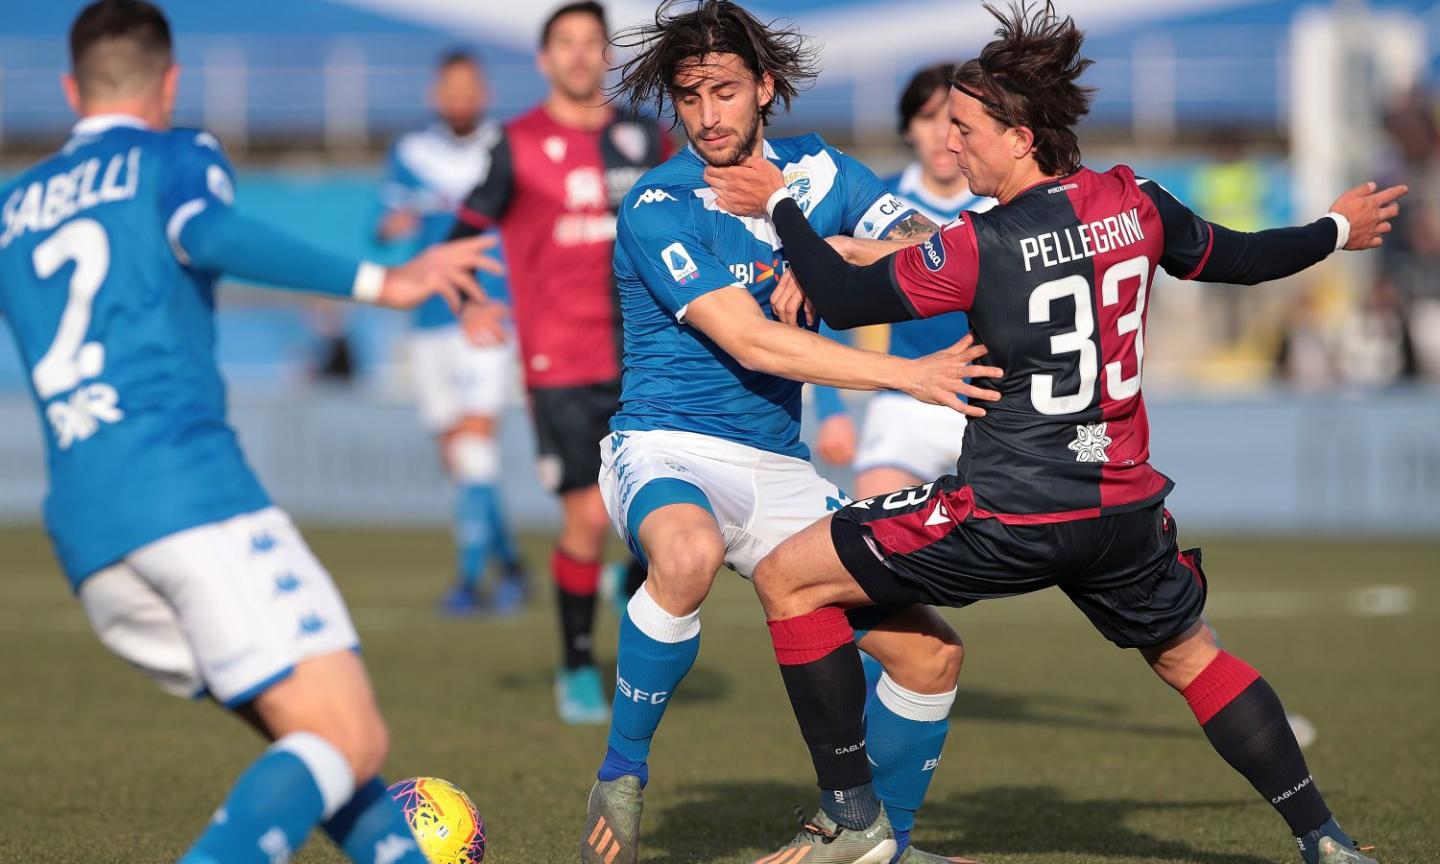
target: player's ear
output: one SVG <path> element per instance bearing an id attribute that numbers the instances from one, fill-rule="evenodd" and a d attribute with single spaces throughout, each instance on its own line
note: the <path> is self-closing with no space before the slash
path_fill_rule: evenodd
<path id="1" fill-rule="evenodd" d="M 773 101 L 775 94 L 775 84 L 773 76 L 769 71 L 762 73 L 759 85 L 759 95 L 758 104 L 761 109 L 768 107 Z"/>
<path id="2" fill-rule="evenodd" d="M 1015 134 L 1014 143 L 1012 154 L 1015 159 L 1020 159 L 1031 153 L 1034 147 L 1034 132 L 1028 127 L 1018 126 L 1011 129 Z"/>
<path id="3" fill-rule="evenodd" d="M 173 63 L 168 66 L 163 74 L 161 84 L 161 94 L 164 114 L 167 119 L 172 116 L 177 97 L 180 73 L 180 68 L 178 64 Z"/>
<path id="4" fill-rule="evenodd" d="M 68 105 L 74 113 L 79 116 L 82 112 L 79 86 L 73 74 L 66 72 L 61 75 L 62 88 Z"/>

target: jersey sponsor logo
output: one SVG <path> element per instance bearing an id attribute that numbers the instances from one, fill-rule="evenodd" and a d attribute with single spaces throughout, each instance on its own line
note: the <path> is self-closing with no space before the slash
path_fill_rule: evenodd
<path id="1" fill-rule="evenodd" d="M 1039 258 L 1041 265 L 1046 268 L 1097 255 L 1135 244 L 1145 239 L 1137 209 L 1133 208 L 1125 212 L 1089 223 L 1021 239 L 1020 246 L 1027 273 L 1032 270 L 1034 259 Z"/>
<path id="2" fill-rule="evenodd" d="M 699 273 L 699 269 L 688 252 L 681 243 L 677 241 L 666 247 L 660 253 L 661 259 L 676 282 L 683 285 L 697 278 Z"/>
<path id="3" fill-rule="evenodd" d="M 1110 461 L 1106 449 L 1114 442 L 1106 433 L 1108 424 L 1103 422 L 1098 424 L 1083 424 L 1075 426 L 1076 438 L 1067 445 L 1067 449 L 1075 453 L 1077 462 L 1094 463 L 1106 463 Z"/>
<path id="4" fill-rule="evenodd" d="M 611 242 L 615 239 L 617 220 L 613 214 L 607 212 L 595 214 L 565 214 L 555 220 L 552 238 L 556 246 L 571 247 L 606 242 Z"/>
<path id="5" fill-rule="evenodd" d="M 547 157 L 553 162 L 558 163 L 563 161 L 567 152 L 568 146 L 564 138 L 557 135 L 553 135 L 546 138 L 542 141 L 541 148 Z"/>
<path id="6" fill-rule="evenodd" d="M 636 209 L 640 206 L 646 204 L 668 201 L 674 202 L 677 200 L 663 189 L 654 188 L 644 190 L 632 206 L 632 209 Z"/>
<path id="7" fill-rule="evenodd" d="M 581 167 L 568 172 L 564 180 L 566 208 L 572 210 L 594 209 L 607 207 L 607 194 L 604 180 L 599 170 L 593 167 Z"/>
<path id="8" fill-rule="evenodd" d="M 944 244 L 940 240 L 940 234 L 937 232 L 921 244 L 920 248 L 926 268 L 932 272 L 938 272 L 945 266 L 946 256 Z"/>
<path id="9" fill-rule="evenodd" d="M 624 166 L 607 168 L 604 173 L 606 187 L 608 192 L 612 208 L 618 208 L 624 198 L 648 169 L 640 166 Z"/>
<path id="10" fill-rule="evenodd" d="M 730 265 L 729 269 L 738 281 L 751 285 L 759 286 L 774 279 L 782 270 L 782 259 L 776 258 L 767 263 L 760 260 Z"/>
<path id="11" fill-rule="evenodd" d="M 88 159 L 68 171 L 18 187 L 3 205 L 3 232 L 0 236 L 0 249 L 6 248 L 17 238 L 25 233 L 50 230 L 80 212 L 102 204 L 134 198 L 139 188 L 140 147 L 133 147 L 125 154 L 115 154 L 106 161 L 102 172 L 100 157 Z"/>
<path id="12" fill-rule="evenodd" d="M 89 439 L 100 429 L 101 425 L 119 423 L 124 417 L 124 413 L 118 406 L 118 392 L 109 384 L 98 383 L 81 386 L 66 399 L 60 399 L 46 405 L 45 414 L 55 433 L 58 447 L 64 451 L 75 443 Z"/>

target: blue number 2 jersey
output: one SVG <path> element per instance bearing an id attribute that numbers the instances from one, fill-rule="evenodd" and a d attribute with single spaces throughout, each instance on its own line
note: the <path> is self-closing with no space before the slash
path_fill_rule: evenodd
<path id="1" fill-rule="evenodd" d="M 229 208 L 233 195 L 231 170 L 212 135 L 195 130 L 150 131 L 127 119 L 96 117 L 81 122 L 62 151 L 28 170 L 0 193 L 0 310 L 19 347 L 43 426 L 50 480 L 44 515 L 62 566 L 73 585 L 138 548 L 175 532 L 267 507 L 270 501 L 245 462 L 225 418 L 225 393 L 214 356 L 214 273 L 189 268 L 178 238 L 186 223 L 208 208 Z"/>
<path id="2" fill-rule="evenodd" d="M 808 450 L 800 441 L 800 383 L 744 368 L 704 335 L 685 323 L 686 304 L 711 291 L 733 285 L 746 286 L 767 315 L 774 317 L 768 299 L 784 269 L 783 251 L 769 219 L 734 216 L 719 209 L 714 194 L 703 181 L 704 163 L 689 147 L 642 177 L 620 206 L 614 268 L 624 317 L 624 365 L 621 405 L 611 424 L 614 431 L 670 430 L 700 433 L 792 457 L 808 458 Z M 915 210 L 890 194 L 867 167 L 824 143 L 818 135 L 765 141 L 765 155 L 781 169 L 800 206 L 820 234 L 880 238 Z"/>

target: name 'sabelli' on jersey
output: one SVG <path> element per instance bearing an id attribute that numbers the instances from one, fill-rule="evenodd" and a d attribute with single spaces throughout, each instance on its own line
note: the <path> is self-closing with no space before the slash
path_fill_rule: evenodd
<path id="1" fill-rule="evenodd" d="M 1034 259 L 1039 258 L 1041 267 L 1050 267 L 1076 260 L 1091 257 L 1131 245 L 1145 239 L 1137 209 L 1133 208 L 1118 215 L 1060 230 L 1021 239 L 1020 246 L 1027 272 L 1032 270 Z"/>

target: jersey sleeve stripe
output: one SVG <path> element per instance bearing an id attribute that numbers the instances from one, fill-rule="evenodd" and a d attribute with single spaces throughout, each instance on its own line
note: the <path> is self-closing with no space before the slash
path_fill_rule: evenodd
<path id="1" fill-rule="evenodd" d="M 456 213 L 456 218 L 460 221 L 477 229 L 484 230 L 491 228 L 494 224 L 493 220 L 483 214 L 476 211 L 466 206 L 461 206 Z"/>
<path id="2" fill-rule="evenodd" d="M 181 243 L 181 235 L 187 223 L 205 209 L 207 202 L 203 199 L 194 199 L 183 204 L 176 209 L 167 222 L 166 229 L 166 236 L 173 253 L 178 261 L 183 265 L 188 266 L 191 262 L 190 256 Z"/>
<path id="3" fill-rule="evenodd" d="M 1214 245 L 1214 227 L 1207 223 L 1208 238 L 1205 250 L 1196 266 L 1191 271 L 1181 278 L 1184 280 L 1189 280 L 1193 279 L 1203 270 L 1209 259 Z"/>

